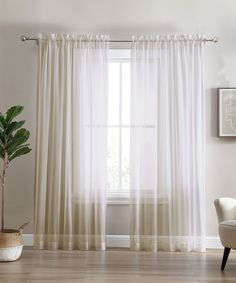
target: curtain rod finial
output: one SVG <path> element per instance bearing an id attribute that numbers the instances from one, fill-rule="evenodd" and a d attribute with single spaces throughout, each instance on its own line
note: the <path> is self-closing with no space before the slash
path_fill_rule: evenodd
<path id="1" fill-rule="evenodd" d="M 216 43 L 219 41 L 218 37 L 213 37 L 213 42 Z"/>
<path id="2" fill-rule="evenodd" d="M 20 37 L 21 41 L 26 41 L 27 39 L 27 37 L 23 35 Z"/>

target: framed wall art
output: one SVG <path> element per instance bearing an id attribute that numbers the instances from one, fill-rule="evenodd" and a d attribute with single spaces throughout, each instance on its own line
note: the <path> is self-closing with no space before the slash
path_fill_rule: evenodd
<path id="1" fill-rule="evenodd" d="M 218 89 L 219 113 L 219 137 L 236 137 L 236 88 L 220 88 Z"/>

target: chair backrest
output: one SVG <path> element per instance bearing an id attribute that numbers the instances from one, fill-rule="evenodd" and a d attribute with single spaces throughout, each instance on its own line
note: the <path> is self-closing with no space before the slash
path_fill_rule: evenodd
<path id="1" fill-rule="evenodd" d="M 219 223 L 223 221 L 230 220 L 236 220 L 236 199 L 223 197 L 215 200 L 214 203 L 216 209 L 218 220 Z"/>

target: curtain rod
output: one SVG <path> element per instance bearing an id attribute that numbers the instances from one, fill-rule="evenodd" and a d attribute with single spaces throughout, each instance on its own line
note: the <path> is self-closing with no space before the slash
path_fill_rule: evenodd
<path id="1" fill-rule="evenodd" d="M 20 37 L 21 41 L 25 42 L 26 41 L 38 41 L 39 38 L 34 38 L 28 37 L 24 35 L 23 35 Z M 108 42 L 113 43 L 130 43 L 134 41 L 130 40 L 108 40 Z M 205 42 L 212 42 L 216 43 L 218 42 L 218 38 L 216 37 L 212 37 L 214 38 L 204 39 Z"/>

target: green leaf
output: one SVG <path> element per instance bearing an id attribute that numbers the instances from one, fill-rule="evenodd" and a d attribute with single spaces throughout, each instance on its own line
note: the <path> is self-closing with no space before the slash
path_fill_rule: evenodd
<path id="1" fill-rule="evenodd" d="M 18 150 L 22 148 L 31 145 L 29 144 L 23 144 L 15 147 L 11 147 L 13 148 L 9 150 L 10 149 L 7 150 L 8 156 L 12 155 L 14 153 Z"/>
<path id="2" fill-rule="evenodd" d="M 9 161 L 11 161 L 16 158 L 22 155 L 24 155 L 30 152 L 31 150 L 32 149 L 26 146 L 24 147 L 23 147 L 15 152 L 14 154 L 9 157 Z"/>
<path id="3" fill-rule="evenodd" d="M 30 134 L 28 130 L 24 128 L 20 129 L 15 133 L 16 134 L 12 137 L 14 138 L 15 137 L 29 137 Z"/>
<path id="4" fill-rule="evenodd" d="M 3 147 L 3 146 L 0 145 L 0 158 L 4 159 L 5 157 L 5 151 Z"/>
<path id="5" fill-rule="evenodd" d="M 1 121 L 2 117 L 1 119 L 2 116 L 4 119 L 4 117 L 0 111 L 0 128 L 3 129 L 4 129 L 3 125 Z"/>
<path id="6" fill-rule="evenodd" d="M 5 143 L 5 136 L 2 130 L 0 128 L 0 144 L 4 145 Z"/>
<path id="7" fill-rule="evenodd" d="M 6 113 L 6 123 L 8 124 L 17 116 L 23 111 L 24 107 L 22 106 L 16 105 L 18 106 L 14 106 L 8 109 Z"/>
<path id="8" fill-rule="evenodd" d="M 20 121 L 18 122 L 12 122 L 7 126 L 6 133 L 7 137 L 9 138 L 12 133 L 18 129 L 22 127 L 25 122 L 26 121 Z"/>
<path id="9" fill-rule="evenodd" d="M 14 152 L 18 146 L 19 146 L 25 143 L 28 139 L 30 135 L 30 132 L 24 128 L 22 128 L 16 132 L 14 136 L 11 136 L 6 147 L 7 152 Z"/>
<path id="10" fill-rule="evenodd" d="M 3 131 L 5 131 L 5 129 L 7 125 L 7 123 L 3 115 L 1 113 L 0 116 L 0 126 Z"/>

